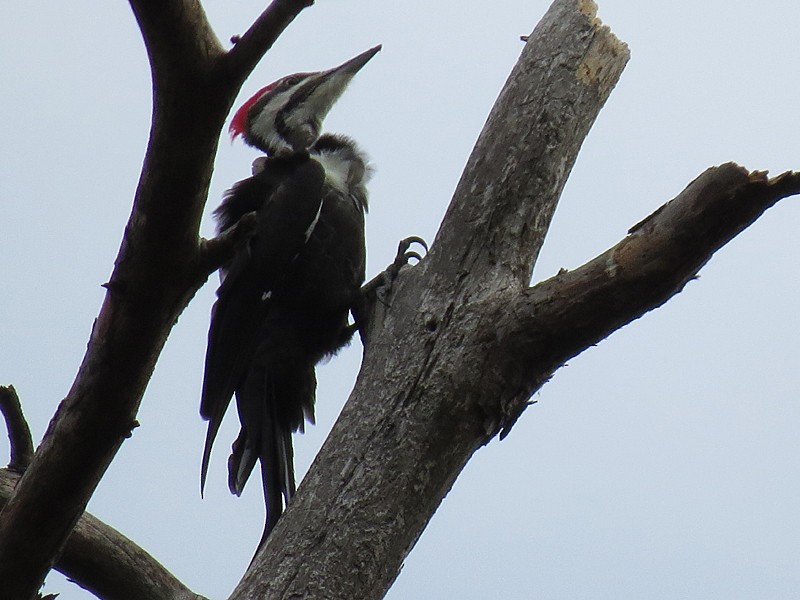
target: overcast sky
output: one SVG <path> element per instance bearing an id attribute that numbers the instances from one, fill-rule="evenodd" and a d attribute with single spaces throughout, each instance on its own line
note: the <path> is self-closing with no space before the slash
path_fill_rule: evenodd
<path id="1" fill-rule="evenodd" d="M 800 200 L 788 198 L 721 251 L 681 295 L 568 363 L 542 390 L 506 440 L 483 447 L 466 467 L 407 560 L 389 599 L 490 598 L 784 599 L 800 597 L 800 371 L 798 365 L 800 282 Z M 74 378 L 127 220 L 148 135 L 151 91 L 145 52 L 126 2 L 5 3 L 0 11 L 0 273 L 0 384 L 15 384 L 37 441 Z M 604 0 L 598 14 L 630 47 L 633 57 L 580 153 L 534 274 L 535 281 L 579 265 L 618 241 L 626 231 L 710 166 L 731 160 L 773 173 L 800 168 L 798 4 L 786 0 L 641 2 Z M 265 84 L 289 72 L 328 68 L 380 42 L 384 50 L 359 74 L 326 122 L 326 129 L 351 134 L 369 151 L 375 166 L 368 226 L 369 276 L 392 260 L 397 240 L 413 233 L 432 240 L 460 173 L 494 99 L 523 47 L 518 36 L 529 33 L 547 8 L 548 1 L 320 0 L 291 26 L 246 84 L 240 102 Z M 182 315 L 167 344 L 143 401 L 135 434 L 123 447 L 89 505 L 90 511 L 146 548 L 194 590 L 211 598 L 226 598 L 249 562 L 264 525 L 260 485 L 252 484 L 238 500 L 227 492 L 225 460 L 238 426 L 230 415 L 218 438 L 204 501 L 199 498 L 199 466 L 205 426 L 197 414 L 209 311 L 216 286 L 212 278 Z M 318 425 L 295 440 L 297 472 L 304 473 L 348 395 L 362 350 L 357 343 L 319 371 Z M 244 31 L 266 4 L 261 0 L 205 0 L 208 15 L 221 40 Z M 220 145 L 207 216 L 230 184 L 248 175 L 256 151 L 224 140 Z M 72 600 L 91 596 L 52 574 L 45 589 Z M 7 461 L 8 443 L 0 438 L 0 463 Z M 202 233 L 212 235 L 213 223 L 206 217 Z"/>

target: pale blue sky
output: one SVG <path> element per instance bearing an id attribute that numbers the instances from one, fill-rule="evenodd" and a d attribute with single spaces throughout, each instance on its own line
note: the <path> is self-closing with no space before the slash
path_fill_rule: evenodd
<path id="1" fill-rule="evenodd" d="M 789 198 L 722 250 L 681 295 L 574 360 L 545 386 L 507 439 L 480 450 L 457 481 L 411 555 L 388 598 L 411 599 L 778 599 L 800 597 L 800 475 L 798 337 L 800 200 Z M 5 5 L 0 13 L 0 98 L 2 145 L 0 152 L 0 383 L 17 386 L 37 441 L 76 373 L 129 212 L 148 133 L 151 94 L 145 53 L 127 3 L 76 2 Z M 563 197 L 534 278 L 577 266 L 619 240 L 631 226 L 677 193 L 706 167 L 733 159 L 752 169 L 800 170 L 798 4 L 784 1 L 738 2 L 677 0 L 667 3 L 604 0 L 598 15 L 631 47 L 632 59 L 584 146 Z M 385 48 L 357 77 L 326 122 L 326 129 L 353 135 L 370 154 L 376 166 L 368 224 L 369 274 L 377 273 L 392 258 L 397 240 L 412 233 L 432 239 L 482 123 L 522 47 L 519 36 L 530 32 L 550 3 L 544 1 L 502 0 L 497 2 L 321 0 L 298 19 L 243 88 L 242 99 L 285 73 L 330 67 L 380 42 Z M 92 512 L 145 547 L 194 590 L 211 598 L 225 598 L 246 567 L 263 528 L 263 507 L 258 484 L 238 499 L 227 494 L 225 445 L 235 436 L 235 418 L 229 416 L 212 462 L 205 501 L 198 497 L 199 464 L 205 426 L 197 413 L 207 322 L 215 286 L 211 282 L 198 294 L 173 331 L 142 404 L 139 427 L 117 457 L 89 505 Z M 361 347 L 354 346 L 320 370 L 318 425 L 296 440 L 297 468 L 303 474 L 345 400 L 357 370 Z M 243 31 L 266 3 L 249 0 L 206 0 L 205 6 L 221 40 Z M 248 175 L 255 151 L 222 141 L 207 212 L 231 183 Z M 53 576 L 45 588 L 71 600 L 90 595 Z M 7 440 L 1 436 L 0 462 L 7 460 Z"/>

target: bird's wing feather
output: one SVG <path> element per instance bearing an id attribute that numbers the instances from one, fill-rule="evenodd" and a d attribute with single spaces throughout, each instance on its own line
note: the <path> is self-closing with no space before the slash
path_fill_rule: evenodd
<path id="1" fill-rule="evenodd" d="M 257 346 L 259 327 L 269 309 L 269 300 L 272 294 L 280 292 L 280 286 L 290 272 L 294 260 L 308 239 L 309 231 L 318 217 L 323 197 L 324 171 L 319 162 L 306 158 L 295 162 L 258 209 L 256 232 L 249 242 L 234 258 L 218 291 L 218 299 L 213 308 L 208 340 L 200 415 L 209 422 L 201 469 L 201 491 L 204 486 L 212 446 L 234 391 L 244 376 Z M 238 186 L 252 193 L 253 185 Z M 265 186 L 268 192 L 273 186 Z"/>

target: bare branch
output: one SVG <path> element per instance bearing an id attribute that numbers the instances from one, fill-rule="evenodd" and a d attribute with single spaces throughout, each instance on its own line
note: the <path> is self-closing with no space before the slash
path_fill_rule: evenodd
<path id="1" fill-rule="evenodd" d="M 36 593 L 99 481 L 124 440 L 130 436 L 141 399 L 166 338 L 183 309 L 207 277 L 209 254 L 198 241 L 199 226 L 208 191 L 219 135 L 226 116 L 255 57 L 257 46 L 264 52 L 270 35 L 276 36 L 290 20 L 285 15 L 303 8 L 287 0 L 276 0 L 276 26 L 264 15 L 233 75 L 226 70 L 226 55 L 215 37 L 198 0 L 130 0 L 149 54 L 154 84 L 154 103 L 150 139 L 131 214 L 104 300 L 75 381 L 50 424 L 41 445 L 0 516 L 0 577 L 8 600 L 28 600 Z"/>
<path id="2" fill-rule="evenodd" d="M 714 253 L 751 224 L 766 210 L 782 198 L 800 193 L 800 173 L 786 173 L 770 180 L 763 172 L 748 172 L 745 168 L 730 163 L 706 170 L 680 194 L 630 230 L 630 235 L 613 247 L 579 268 L 561 273 L 531 288 L 504 293 L 487 301 L 485 324 L 494 331 L 504 332 L 495 355 L 514 356 L 514 363 L 494 367 L 500 371 L 524 369 L 529 385 L 520 396 L 502 406 L 504 413 L 496 418 L 504 424 L 506 434 L 526 405 L 527 398 L 547 380 L 566 361 L 648 311 L 658 307 L 682 290 Z M 508 373 L 507 377 L 521 377 Z"/>
<path id="3" fill-rule="evenodd" d="M 106 600 L 202 600 L 202 596 L 195 595 L 152 557 L 129 539 L 86 512 L 76 525 L 55 565 L 56 569 L 85 589 Z M 9 500 L 19 479 L 18 475 L 6 469 L 0 469 L 0 509 Z"/>
<path id="4" fill-rule="evenodd" d="M 249 74 L 263 56 L 272 46 L 281 34 L 301 11 L 313 4 L 313 0 L 273 0 L 269 6 L 256 20 L 246 33 L 235 38 L 235 46 L 227 53 L 226 60 L 228 72 L 243 79 Z"/>
<path id="5" fill-rule="evenodd" d="M 28 424 L 23 414 L 21 405 L 14 386 L 9 386 L 0 386 L 0 408 L 6 423 L 10 445 L 10 460 L 8 468 L 18 473 L 22 473 L 30 463 L 34 453 L 32 437 Z"/>
<path id="6" fill-rule="evenodd" d="M 555 1 L 529 38 L 521 57 L 500 94 L 470 157 L 424 267 L 439 274 L 438 284 L 449 289 L 455 281 L 463 290 L 464 302 L 508 285 L 520 286 L 527 284 L 559 198 L 584 139 L 629 59 L 629 49 L 598 21 L 593 1 Z M 467 280 L 461 276 L 467 271 L 471 274 Z"/>
<path id="7" fill-rule="evenodd" d="M 199 0 L 164 0 L 157 2 L 146 0 L 129 0 L 143 37 L 153 71 L 156 85 L 170 73 L 194 73 L 212 68 L 215 59 L 224 54 L 224 50 L 207 19 L 205 12 Z"/>

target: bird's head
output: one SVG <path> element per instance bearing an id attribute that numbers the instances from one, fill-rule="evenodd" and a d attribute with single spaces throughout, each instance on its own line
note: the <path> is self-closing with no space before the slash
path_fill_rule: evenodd
<path id="1" fill-rule="evenodd" d="M 319 137 L 322 122 L 334 103 L 343 92 L 355 74 L 381 49 L 379 45 L 347 61 L 341 65 L 325 71 L 289 75 L 263 88 L 241 106 L 233 117 L 229 129 L 232 139 L 241 135 L 245 142 L 273 156 L 284 156 L 307 151 Z"/>

